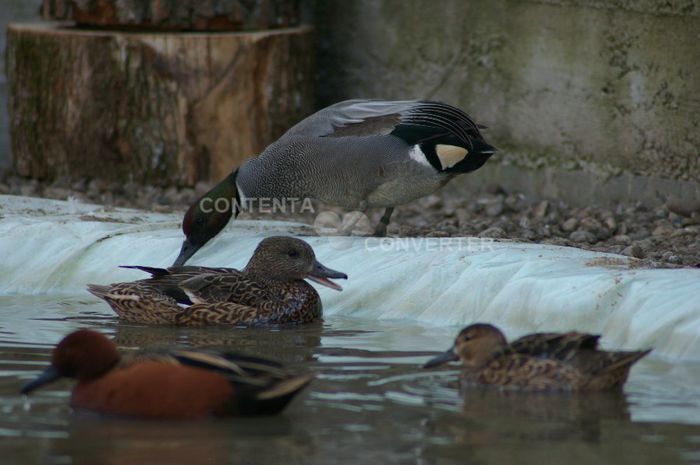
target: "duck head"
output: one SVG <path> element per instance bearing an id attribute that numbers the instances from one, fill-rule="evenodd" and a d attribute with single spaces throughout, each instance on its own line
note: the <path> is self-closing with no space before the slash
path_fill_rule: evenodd
<path id="1" fill-rule="evenodd" d="M 284 282 L 307 279 L 336 290 L 342 290 L 341 286 L 329 280 L 332 279 L 347 279 L 347 274 L 327 268 L 316 260 L 314 252 L 310 245 L 302 240 L 285 236 L 271 236 L 260 242 L 243 271 L 264 280 L 270 280 Z"/>
<path id="2" fill-rule="evenodd" d="M 496 327 L 490 324 L 476 323 L 462 329 L 456 338 L 453 346 L 445 352 L 435 357 L 424 364 L 424 368 L 429 368 L 441 365 L 451 361 L 460 361 L 465 368 L 474 369 L 480 368 L 490 361 L 495 355 L 508 347 L 508 343 L 502 332 Z"/>
<path id="3" fill-rule="evenodd" d="M 180 252 L 172 266 L 181 266 L 211 239 L 217 235 L 228 223 L 232 216 L 237 216 L 239 211 L 240 198 L 236 184 L 238 170 L 236 170 L 206 193 L 189 207 L 183 218 L 182 229 L 185 236 Z"/>
<path id="4" fill-rule="evenodd" d="M 53 350 L 51 364 L 39 377 L 23 386 L 20 393 L 27 394 L 42 386 L 63 377 L 75 378 L 79 381 L 88 381 L 98 378 L 115 366 L 119 361 L 120 357 L 114 344 L 102 334 L 91 330 L 77 330 L 64 338 Z"/>

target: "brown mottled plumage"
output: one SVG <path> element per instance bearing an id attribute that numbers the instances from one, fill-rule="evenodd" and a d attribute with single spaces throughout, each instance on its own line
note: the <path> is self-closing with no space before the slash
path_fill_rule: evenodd
<path id="1" fill-rule="evenodd" d="M 88 285 L 88 291 L 106 301 L 121 318 L 127 321 L 140 323 L 196 325 L 211 324 L 254 325 L 296 323 L 305 323 L 320 318 L 322 310 L 320 298 L 315 289 L 304 280 L 306 278 L 340 291 L 340 287 L 327 278 L 348 278 L 345 274 L 328 269 L 316 261 L 312 248 L 304 241 L 289 237 L 275 236 L 263 240 L 258 246 L 249 262 L 243 270 L 187 266 L 164 269 L 144 267 L 132 267 L 151 273 L 151 278 L 133 282 L 112 284 L 108 286 Z"/>
<path id="2" fill-rule="evenodd" d="M 626 380 L 631 366 L 651 351 L 609 352 L 598 349 L 598 336 L 579 332 L 559 333 L 538 333 L 527 335 L 509 344 L 500 330 L 493 325 L 478 323 L 464 328 L 458 335 L 452 348 L 427 362 L 424 367 L 433 367 L 449 361 L 461 360 L 464 370 L 464 380 L 469 383 L 490 385 L 535 391 L 555 390 L 578 391 L 594 391 L 621 387 Z"/>

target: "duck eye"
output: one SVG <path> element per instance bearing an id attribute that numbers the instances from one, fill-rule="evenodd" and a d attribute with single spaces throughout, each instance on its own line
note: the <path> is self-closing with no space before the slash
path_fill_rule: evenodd
<path id="1" fill-rule="evenodd" d="M 290 249 L 287 253 L 290 258 L 298 258 L 299 256 L 299 252 L 295 249 Z"/>

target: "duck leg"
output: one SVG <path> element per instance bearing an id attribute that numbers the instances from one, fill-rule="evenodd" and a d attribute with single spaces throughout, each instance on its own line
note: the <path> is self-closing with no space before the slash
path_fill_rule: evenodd
<path id="1" fill-rule="evenodd" d="M 390 218 L 394 210 L 394 207 L 387 207 L 384 213 L 376 227 L 374 232 L 374 236 L 378 237 L 382 237 L 386 236 L 387 227 L 390 222 Z"/>

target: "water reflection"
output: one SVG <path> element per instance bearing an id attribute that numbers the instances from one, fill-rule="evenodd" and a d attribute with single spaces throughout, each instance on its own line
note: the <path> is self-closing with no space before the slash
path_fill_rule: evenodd
<path id="1" fill-rule="evenodd" d="M 0 304 L 4 316 L 0 324 L 0 461 L 4 464 L 216 464 L 239 463 L 259 464 L 394 463 L 476 463 L 659 464 L 691 463 L 700 459 L 700 365 L 668 363 L 657 359 L 643 360 L 632 372 L 624 393 L 595 393 L 576 395 L 503 392 L 491 389 L 460 389 L 458 370 L 424 371 L 419 366 L 453 336 L 454 328 L 432 328 L 403 323 L 329 317 L 318 325 L 284 328 L 178 328 L 120 324 L 106 308 L 81 299 L 2 298 Z M 273 358 L 314 371 L 318 378 L 280 416 L 192 422 L 145 422 L 78 416 L 68 408 L 69 381 L 58 383 L 32 397 L 29 405 L 16 393 L 23 382 L 35 375 L 48 361 L 50 349 L 66 332 L 85 326 L 108 333 L 124 351 L 177 345 L 239 351 Z"/>

